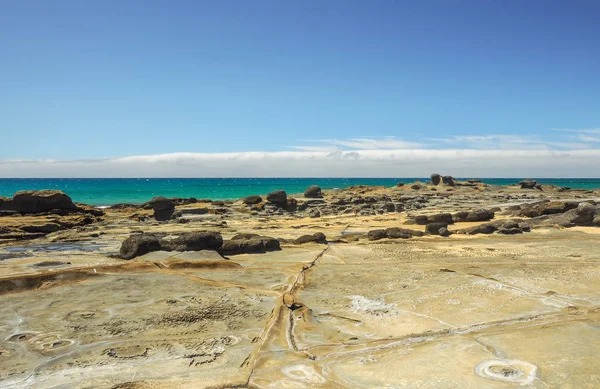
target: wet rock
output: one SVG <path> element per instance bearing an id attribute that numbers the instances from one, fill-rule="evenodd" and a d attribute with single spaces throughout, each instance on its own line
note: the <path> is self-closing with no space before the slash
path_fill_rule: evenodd
<path id="1" fill-rule="evenodd" d="M 314 185 L 306 189 L 304 193 L 304 197 L 309 198 L 322 198 L 323 196 L 320 186 Z"/>
<path id="2" fill-rule="evenodd" d="M 386 231 L 383 229 L 378 229 L 376 230 L 372 230 L 368 232 L 367 237 L 369 241 L 379 240 L 387 237 Z"/>
<path id="3" fill-rule="evenodd" d="M 431 177 L 431 181 L 433 185 L 439 185 L 441 181 L 441 176 L 438 174 L 432 174 Z"/>
<path id="4" fill-rule="evenodd" d="M 535 189 L 538 184 L 536 180 L 527 179 L 520 182 L 519 181 L 519 185 L 521 186 L 521 189 Z"/>
<path id="5" fill-rule="evenodd" d="M 425 228 L 427 233 L 431 234 L 432 235 L 439 235 L 440 229 L 448 227 L 448 223 L 442 222 L 433 222 L 435 223 L 431 223 L 427 224 Z"/>
<path id="6" fill-rule="evenodd" d="M 129 260 L 142 255 L 155 251 L 161 250 L 161 245 L 157 237 L 153 235 L 147 234 L 135 234 L 126 239 L 122 244 L 120 250 L 120 254 L 123 259 Z"/>
<path id="7" fill-rule="evenodd" d="M 286 208 L 287 206 L 287 194 L 285 191 L 281 190 L 275 190 L 277 191 L 270 192 L 267 196 L 267 201 L 272 204 L 276 205 L 282 208 Z"/>
<path id="8" fill-rule="evenodd" d="M 256 195 L 252 195 L 246 197 L 242 200 L 244 204 L 249 205 L 255 205 L 260 203 L 263 201 L 262 197 Z"/>
<path id="9" fill-rule="evenodd" d="M 189 233 L 185 233 L 174 239 L 169 240 L 163 239 L 160 243 L 163 250 L 170 251 L 189 251 L 212 250 L 218 250 L 223 244 L 223 240 L 221 234 L 217 232 L 191 232 Z"/>
<path id="10" fill-rule="evenodd" d="M 73 202 L 70 197 L 61 191 L 57 190 L 41 190 L 39 191 L 20 191 L 16 193 L 8 205 L 4 203 L 4 207 L 18 212 L 27 213 L 37 213 L 54 210 L 54 209 L 63 210 L 68 210 L 77 211 L 78 207 Z"/>
<path id="11" fill-rule="evenodd" d="M 53 223 L 45 223 L 47 224 L 39 225 L 31 225 L 21 226 L 20 229 L 26 232 L 31 233 L 42 233 L 47 234 L 58 231 L 65 228 L 61 226 L 61 225 Z"/>
<path id="12" fill-rule="evenodd" d="M 175 210 L 175 205 L 171 200 L 161 196 L 153 198 L 146 204 L 154 210 L 154 216 L 157 221 L 163 221 L 170 220 Z"/>
<path id="13" fill-rule="evenodd" d="M 314 243 L 325 243 L 327 242 L 326 237 L 323 233 L 317 232 L 317 233 L 310 235 L 303 235 L 297 238 L 294 242 L 295 244 Z"/>

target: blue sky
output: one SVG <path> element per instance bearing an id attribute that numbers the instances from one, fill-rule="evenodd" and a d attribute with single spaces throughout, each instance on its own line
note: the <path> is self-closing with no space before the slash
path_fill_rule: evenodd
<path id="1" fill-rule="evenodd" d="M 96 160 L 177 153 L 312 152 L 330 153 L 342 150 L 595 150 L 600 146 L 600 2 L 594 1 L 334 1 L 38 1 L 3 2 L 0 14 L 0 122 L 0 175 L 18 174 L 16 160 Z"/>

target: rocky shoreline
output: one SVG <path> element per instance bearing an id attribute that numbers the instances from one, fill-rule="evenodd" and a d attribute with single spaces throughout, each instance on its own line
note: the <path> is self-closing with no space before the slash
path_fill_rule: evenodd
<path id="1" fill-rule="evenodd" d="M 401 385 L 396 373 L 422 358 L 409 345 L 422 343 L 421 353 L 434 346 L 481 348 L 477 339 L 498 336 L 485 328 L 507 328 L 499 332 L 518 338 L 522 333 L 517 321 L 528 317 L 542 328 L 550 322 L 595 328 L 600 292 L 592 279 L 600 273 L 600 255 L 595 254 L 600 235 L 600 192 L 543 185 L 528 179 L 517 185 L 497 186 L 433 174 L 430 182 L 416 182 L 391 188 L 362 186 L 327 191 L 313 185 L 297 196 L 279 191 L 226 201 L 156 197 L 141 205 L 117 204 L 104 209 L 76 203 L 60 191 L 24 191 L 0 200 L 0 310 L 5 318 L 1 325 L 0 362 L 10 359 L 14 364 L 0 363 L 0 384 L 16 387 L 47 387 L 75 381 L 74 387 L 246 387 L 250 388 L 291 387 L 345 388 Z M 511 342 L 496 340 L 495 352 L 484 351 L 478 361 L 534 358 Z M 457 382 L 468 383 L 465 387 L 500 387 L 507 383 L 473 374 L 476 362 L 458 358 L 465 363 Z M 380 361 L 370 363 L 387 381 L 351 373 L 356 357 Z M 539 368 L 545 382 L 561 383 L 561 375 Z M 389 357 L 404 354 L 405 365 L 396 366 Z M 570 324 L 568 311 L 577 312 L 581 321 Z M 574 332 L 569 341 L 583 341 Z M 447 384 L 449 388 L 455 378 L 444 376 Z M 544 361 L 526 361 L 539 367 Z M 582 369 L 593 368 L 587 361 Z"/>

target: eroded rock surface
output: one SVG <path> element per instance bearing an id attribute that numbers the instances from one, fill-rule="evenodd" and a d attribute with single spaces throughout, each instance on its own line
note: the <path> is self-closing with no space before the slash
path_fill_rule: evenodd
<path id="1" fill-rule="evenodd" d="M 591 192 L 562 190 L 544 186 L 543 191 L 510 187 L 490 188 L 478 182 L 436 185 L 419 184 L 390 188 L 360 187 L 322 192 L 322 199 L 286 194 L 285 206 L 261 202 L 169 199 L 181 214 L 157 223 L 152 207 L 136 205 L 115 206 L 100 217 L 89 213 L 5 215 L 0 221 L 0 310 L 0 387 L 21 388 L 71 387 L 76 388 L 405 388 L 596 388 L 600 342 L 600 234 L 597 195 Z M 39 234 L 27 241 L 5 238 L 19 229 L 20 234 Z M 90 223 L 75 225 L 74 217 L 91 217 Z"/>

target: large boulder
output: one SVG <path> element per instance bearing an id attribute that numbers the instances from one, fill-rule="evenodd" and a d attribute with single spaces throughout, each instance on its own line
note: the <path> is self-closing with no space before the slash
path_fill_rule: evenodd
<path id="1" fill-rule="evenodd" d="M 327 243 L 326 237 L 323 233 L 319 232 L 318 232 L 311 235 L 303 235 L 297 238 L 294 242 L 295 244 L 314 243 Z"/>
<path id="2" fill-rule="evenodd" d="M 157 251 L 161 249 L 161 245 L 157 237 L 153 235 L 147 234 L 137 234 L 131 236 L 121 243 L 120 254 L 123 259 L 129 260 L 142 255 L 146 254 L 150 252 Z"/>
<path id="3" fill-rule="evenodd" d="M 164 251 L 189 251 L 212 250 L 218 250 L 223 244 L 223 240 L 221 234 L 217 232 L 191 232 L 189 233 L 185 233 L 174 239 L 168 240 L 165 239 L 161 240 L 161 246 Z"/>
<path id="4" fill-rule="evenodd" d="M 483 224 L 469 228 L 465 229 L 466 230 L 460 231 L 468 235 L 485 234 L 491 234 L 497 230 L 498 229 L 497 225 L 496 225 L 492 223 L 485 223 L 487 224 Z"/>
<path id="5" fill-rule="evenodd" d="M 271 237 L 256 235 L 258 234 L 239 234 L 224 242 L 219 251 L 222 255 L 250 254 L 257 253 L 264 253 L 268 251 L 273 251 L 280 250 L 280 242 L 276 239 Z"/>
<path id="6" fill-rule="evenodd" d="M 461 222 L 471 222 L 488 221 L 494 218 L 495 214 L 493 211 L 489 210 L 481 209 L 470 211 L 464 211 L 454 214 L 454 220 Z"/>
<path id="7" fill-rule="evenodd" d="M 175 210 L 175 205 L 172 200 L 161 196 L 157 197 L 153 197 L 147 204 L 154 210 L 154 216 L 157 221 L 163 221 L 170 220 Z"/>
<path id="8" fill-rule="evenodd" d="M 367 233 L 368 240 L 372 240 L 371 241 L 375 240 L 379 240 L 387 237 L 386 231 L 383 229 L 375 229 L 377 230 L 372 230 Z"/>
<path id="9" fill-rule="evenodd" d="M 277 205 L 278 207 L 285 208 L 287 207 L 287 194 L 285 191 L 281 190 L 275 190 L 277 191 L 270 192 L 267 196 L 267 201 L 270 203 Z"/>
<path id="10" fill-rule="evenodd" d="M 441 214 L 427 215 L 419 215 L 414 218 L 414 223 L 421 225 L 426 225 L 430 223 L 440 223 L 453 224 L 454 222 L 453 216 L 449 213 L 439 213 Z"/>
<path id="11" fill-rule="evenodd" d="M 520 182 L 519 181 L 519 185 L 521 185 L 521 189 L 534 189 L 536 188 L 538 184 L 536 180 L 527 179 Z"/>
<path id="12" fill-rule="evenodd" d="M 451 176 L 442 176 L 442 181 L 445 185 L 454 186 L 457 184 L 457 180 L 455 180 L 455 178 Z"/>
<path id="13" fill-rule="evenodd" d="M 432 174 L 431 177 L 431 181 L 433 185 L 439 185 L 441 181 L 441 176 L 438 174 Z"/>
<path id="14" fill-rule="evenodd" d="M 323 196 L 322 192 L 320 187 L 316 185 L 313 185 L 306 189 L 304 193 L 304 197 L 309 198 L 322 198 Z"/>
<path id="15" fill-rule="evenodd" d="M 23 213 L 38 213 L 57 209 L 60 210 L 70 210 L 77 211 L 78 207 L 73 202 L 70 197 L 63 192 L 58 190 L 41 190 L 37 191 L 20 191 L 16 193 L 10 202 L 9 209 Z"/>
<path id="16" fill-rule="evenodd" d="M 425 228 L 426 232 L 432 235 L 439 235 L 442 228 L 447 229 L 448 225 L 448 223 L 442 222 L 433 222 L 435 223 L 431 223 L 427 224 Z"/>
<path id="17" fill-rule="evenodd" d="M 385 230 L 385 236 L 390 239 L 407 239 L 416 236 L 423 236 L 423 232 L 395 227 L 390 227 Z"/>
<path id="18" fill-rule="evenodd" d="M 11 200 L 10 198 L 0 196 L 0 210 L 10 210 Z"/>
<path id="19" fill-rule="evenodd" d="M 254 205 L 258 204 L 262 202 L 262 197 L 256 195 L 252 195 L 246 197 L 242 200 L 244 204 L 249 205 Z"/>

